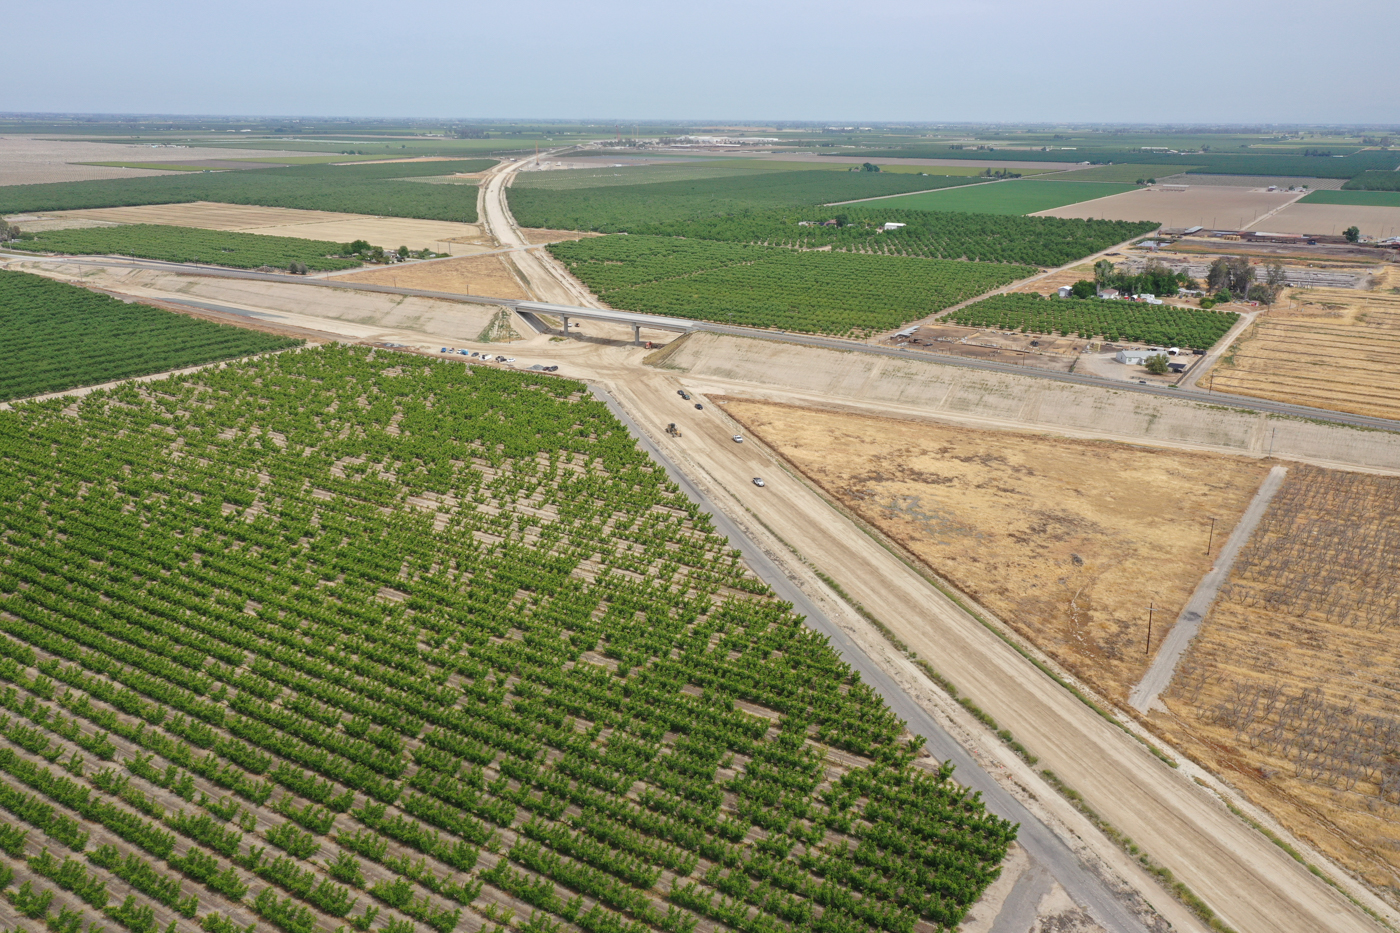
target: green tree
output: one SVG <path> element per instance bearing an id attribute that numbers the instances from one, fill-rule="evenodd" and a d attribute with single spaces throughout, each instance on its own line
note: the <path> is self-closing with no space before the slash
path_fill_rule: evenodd
<path id="1" fill-rule="evenodd" d="M 402 244 L 397 250 L 397 254 L 400 259 L 406 259 L 410 256 L 410 251 L 408 247 Z"/>
<path id="2" fill-rule="evenodd" d="M 880 166 L 869 162 L 864 162 L 861 168 L 861 172 L 873 172 L 877 173 L 881 171 Z"/>
<path id="3" fill-rule="evenodd" d="M 1071 293 L 1074 298 L 1081 299 L 1086 299 L 1095 297 L 1096 293 L 1096 286 L 1094 282 L 1089 280 L 1080 280 L 1071 285 Z"/>
<path id="4" fill-rule="evenodd" d="M 1116 275 L 1116 271 L 1113 263 L 1107 259 L 1101 259 L 1094 265 L 1095 282 L 1100 285 L 1108 285 Z"/>
<path id="5" fill-rule="evenodd" d="M 1356 243 L 1360 241 L 1361 232 L 1357 226 L 1354 225 L 1344 230 L 1343 234 L 1347 241 L 1351 243 Z"/>
<path id="6" fill-rule="evenodd" d="M 1155 375 L 1165 375 L 1169 370 L 1169 362 L 1168 357 L 1164 354 L 1157 354 L 1147 358 L 1144 363 L 1145 368 L 1151 373 Z"/>

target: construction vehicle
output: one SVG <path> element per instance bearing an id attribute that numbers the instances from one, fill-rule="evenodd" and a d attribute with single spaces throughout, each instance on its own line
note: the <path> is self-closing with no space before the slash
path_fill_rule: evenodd
<path id="1" fill-rule="evenodd" d="M 666 429 L 666 433 L 671 436 L 679 438 L 683 436 L 681 432 L 677 428 L 676 423 L 669 423 Z"/>

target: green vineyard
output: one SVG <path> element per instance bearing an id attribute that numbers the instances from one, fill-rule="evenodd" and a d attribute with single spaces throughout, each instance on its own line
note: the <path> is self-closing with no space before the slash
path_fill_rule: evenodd
<path id="1" fill-rule="evenodd" d="M 347 347 L 324 347 L 0 412 L 0 879 L 13 909 L 54 929 L 247 931 L 385 931 L 518 930 L 522 933 L 692 933 L 699 928 L 746 933 L 912 933 L 919 924 L 952 931 L 992 880 L 1016 832 L 926 756 L 879 697 L 759 579 L 581 383 Z"/>
<path id="2" fill-rule="evenodd" d="M 139 304 L 130 304 L 108 296 L 27 273 L 0 271 L 0 396 L 2 401 L 292 347 L 303 341 L 205 321 Z"/>
<path id="3" fill-rule="evenodd" d="M 24 236 L 19 246 L 26 250 L 74 255 L 118 255 L 175 262 L 195 262 L 247 269 L 268 266 L 283 270 L 299 262 L 316 272 L 353 268 L 362 264 L 358 258 L 332 258 L 342 251 L 344 245 L 326 241 L 155 224 L 125 224 L 117 226 L 65 229 Z"/>
<path id="4" fill-rule="evenodd" d="M 1085 338 L 1100 336 L 1110 340 L 1204 349 L 1212 346 L 1233 327 L 1239 316 L 1235 313 L 1113 300 L 1044 298 L 1034 294 L 1005 294 L 993 296 L 952 313 L 944 319 L 949 323 L 1041 334 L 1074 335 Z"/>
<path id="5" fill-rule="evenodd" d="M 1007 264 L 954 262 L 847 253 L 807 251 L 672 237 L 611 236 L 552 244 L 549 249 L 581 281 L 614 308 L 695 319 L 826 334 L 864 335 L 894 328 L 1033 273 L 1035 269 Z"/>

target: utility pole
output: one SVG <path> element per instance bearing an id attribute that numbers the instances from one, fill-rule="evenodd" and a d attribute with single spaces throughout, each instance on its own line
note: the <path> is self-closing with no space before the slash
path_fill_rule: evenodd
<path id="1" fill-rule="evenodd" d="M 1210 554 L 1213 543 L 1213 530 L 1217 519 L 1213 517 L 1210 519 L 1211 523 L 1208 540 L 1208 544 L 1205 552 L 1207 556 Z"/>
<path id="2" fill-rule="evenodd" d="M 1150 651 L 1151 633 L 1153 614 L 1155 610 L 1155 600 L 1152 600 L 1148 608 L 1149 612 L 1149 616 L 1147 632 L 1147 639 L 1145 649 L 1145 656 L 1150 655 Z"/>

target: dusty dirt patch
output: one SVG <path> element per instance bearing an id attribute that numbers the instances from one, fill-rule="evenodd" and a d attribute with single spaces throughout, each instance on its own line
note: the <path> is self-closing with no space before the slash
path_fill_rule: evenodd
<path id="1" fill-rule="evenodd" d="M 521 232 L 530 244 L 535 245 L 600 236 L 604 234 L 589 232 L 554 230 L 545 228 L 521 228 Z"/>
<path id="2" fill-rule="evenodd" d="M 1231 531 L 1266 471 L 1259 461 L 1023 434 L 992 432 L 731 399 L 725 409 L 835 499 L 908 550 L 1108 696 L 1122 701 L 1146 668 L 1145 638 L 1149 604 L 1154 606 L 1153 651 L 1211 563 L 1205 552 L 1210 517 L 1215 516 L 1217 540 Z"/>
<path id="3" fill-rule="evenodd" d="M 342 242 L 362 239 L 390 250 L 403 244 L 413 250 L 430 249 L 440 252 L 471 253 L 487 249 L 490 241 L 479 224 L 460 223 L 206 202 L 107 208 L 47 213 L 43 217 L 54 220 L 71 218 L 119 223 L 152 223 Z"/>
<path id="4" fill-rule="evenodd" d="M 1394 755 L 1400 735 L 1400 589 L 1394 569 L 1400 564 L 1400 479 L 1295 466 L 1239 559 L 1165 699 L 1169 712 L 1153 713 L 1153 722 L 1176 743 L 1223 774 L 1292 830 L 1393 896 L 1400 887 L 1400 764 Z"/>
<path id="5" fill-rule="evenodd" d="M 1033 216 L 1119 220 L 1137 220 L 1149 218 L 1166 226 L 1186 228 L 1199 225 L 1215 229 L 1241 229 L 1263 215 L 1299 196 L 1295 193 L 1224 187 L 1190 187 L 1183 190 L 1156 186 L 1122 193 L 1088 202 L 1043 211 Z M 1262 223 L 1271 231 L 1276 218 L 1272 217 Z"/>
<path id="6" fill-rule="evenodd" d="M 1294 289 L 1245 332 L 1222 360 L 1197 383 L 1233 393 L 1384 418 L 1400 419 L 1400 300 L 1400 270 L 1390 269 L 1376 279 L 1377 287 L 1369 291 L 1350 289 Z"/>
<path id="7" fill-rule="evenodd" d="M 400 264 L 381 269 L 336 276 L 337 281 L 368 283 L 498 298 L 526 299 L 530 297 L 499 255 L 486 255 L 414 264 Z"/>

